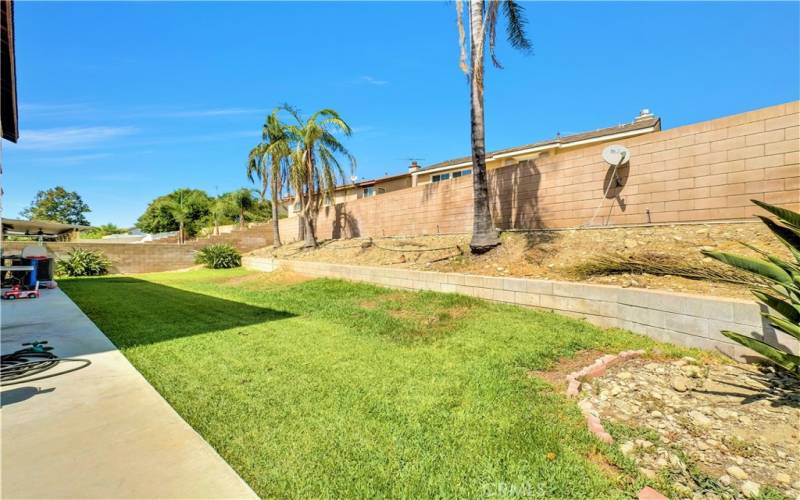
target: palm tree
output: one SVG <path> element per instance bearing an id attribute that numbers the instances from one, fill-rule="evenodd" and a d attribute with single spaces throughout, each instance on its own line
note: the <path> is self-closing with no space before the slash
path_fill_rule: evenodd
<path id="1" fill-rule="evenodd" d="M 219 236 L 219 225 L 220 219 L 224 218 L 230 204 L 229 200 L 226 199 L 225 196 L 219 196 L 212 201 L 210 208 L 210 213 L 213 218 L 214 228 L 214 234 Z"/>
<path id="2" fill-rule="evenodd" d="M 247 188 L 242 188 L 228 194 L 231 206 L 237 210 L 239 215 L 239 222 L 240 228 L 244 228 L 245 213 L 253 209 L 255 205 L 255 201 L 253 198 L 252 190 Z"/>
<path id="3" fill-rule="evenodd" d="M 355 159 L 341 143 L 334 134 L 338 132 L 350 137 L 352 131 L 349 125 L 333 109 L 324 109 L 316 112 L 304 121 L 299 112 L 286 104 L 281 108 L 293 116 L 297 123 L 287 126 L 287 132 L 293 145 L 291 157 L 291 167 L 289 173 L 289 184 L 298 196 L 301 205 L 300 216 L 303 226 L 304 248 L 317 247 L 315 224 L 324 194 L 333 197 L 337 176 L 344 179 L 344 173 L 337 156 L 342 156 L 348 161 L 353 173 L 356 165 Z"/>
<path id="4" fill-rule="evenodd" d="M 178 244 L 184 244 L 186 237 L 185 231 L 186 223 L 190 221 L 192 214 L 192 204 L 190 198 L 195 195 L 193 193 L 185 194 L 183 189 L 177 192 L 177 197 L 169 201 L 166 206 L 168 211 L 179 225 L 178 236 Z"/>
<path id="5" fill-rule="evenodd" d="M 491 61 L 497 68 L 502 68 L 495 55 L 496 26 L 501 7 L 507 22 L 507 37 L 510 44 L 515 48 L 525 51 L 530 49 L 531 45 L 525 34 L 525 22 L 522 6 L 511 0 L 469 0 L 468 18 L 470 30 L 470 59 L 467 65 L 465 38 L 463 0 L 455 0 L 461 53 L 460 58 L 460 67 L 470 80 L 471 124 L 471 150 L 473 169 L 474 206 L 473 233 L 470 246 L 473 253 L 483 253 L 499 245 L 500 241 L 492 220 L 489 204 L 488 185 L 486 172 L 485 153 L 484 86 L 483 76 L 484 68 L 485 43 L 488 36 Z"/>
<path id="6" fill-rule="evenodd" d="M 291 152 L 291 139 L 285 125 L 280 122 L 278 115 L 280 109 L 276 108 L 268 115 L 262 128 L 262 142 L 252 149 L 248 157 L 247 176 L 254 183 L 257 176 L 261 181 L 260 197 L 262 202 L 265 200 L 267 185 L 271 185 L 273 240 L 274 247 L 281 247 L 278 214 L 279 216 L 280 198 Z"/>

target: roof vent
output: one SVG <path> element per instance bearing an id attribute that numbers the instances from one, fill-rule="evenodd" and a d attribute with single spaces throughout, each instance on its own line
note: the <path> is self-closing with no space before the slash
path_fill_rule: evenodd
<path id="1" fill-rule="evenodd" d="M 637 122 L 650 119 L 654 117 L 649 108 L 642 108 L 640 111 L 639 115 L 636 117 L 634 121 Z"/>

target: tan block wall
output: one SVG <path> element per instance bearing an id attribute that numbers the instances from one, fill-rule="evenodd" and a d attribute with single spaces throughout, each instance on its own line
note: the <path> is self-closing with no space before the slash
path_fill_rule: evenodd
<path id="1" fill-rule="evenodd" d="M 755 199 L 784 206 L 796 210 L 800 209 L 800 161 L 797 156 L 800 149 L 800 102 L 793 102 L 741 114 L 615 141 L 631 150 L 631 164 L 620 172 L 625 184 L 617 193 L 613 188 L 608 199 L 604 197 L 604 188 L 611 169 L 600 157 L 605 144 L 557 154 L 490 171 L 495 220 L 500 228 L 571 227 L 587 224 L 597 210 L 596 224 L 634 224 L 739 219 L 751 216 L 759 210 L 748 200 Z"/>
<path id="2" fill-rule="evenodd" d="M 632 154 L 631 164 L 619 172 L 624 184 L 621 189 L 612 189 L 607 199 L 604 194 L 610 169 L 600 156 L 606 143 L 568 151 L 488 171 L 495 224 L 504 229 L 562 228 L 586 225 L 596 213 L 593 225 L 620 225 L 744 219 L 760 211 L 748 200 L 757 199 L 800 211 L 800 102 L 796 101 L 736 115 L 616 141 L 628 147 Z M 421 185 L 325 208 L 318 222 L 319 237 L 380 236 L 470 232 L 472 225 L 472 176 L 433 184 Z M 282 238 L 288 241 L 297 239 L 298 220 L 291 218 L 281 221 Z"/>
<path id="3" fill-rule="evenodd" d="M 369 236 L 451 233 L 462 233 L 471 231 L 472 221 L 472 183 L 468 177 L 451 181 L 397 190 L 368 198 L 364 198 L 322 209 L 317 222 L 317 233 L 319 238 L 335 238 Z M 299 224 L 297 216 L 280 220 L 281 239 L 289 241 L 297 239 Z"/>
<path id="4" fill-rule="evenodd" d="M 84 241 L 74 241 L 72 242 L 47 242 L 45 246 L 51 256 L 58 259 L 74 248 L 100 251 L 108 257 L 112 264 L 111 272 L 124 274 L 166 271 L 188 268 L 194 265 L 194 252 L 205 245 L 150 244 L 100 243 L 91 243 Z M 18 253 L 31 242 L 3 242 L 3 255 Z"/>

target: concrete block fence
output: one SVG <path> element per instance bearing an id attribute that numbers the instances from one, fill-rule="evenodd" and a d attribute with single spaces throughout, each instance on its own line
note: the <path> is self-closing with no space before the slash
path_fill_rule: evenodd
<path id="1" fill-rule="evenodd" d="M 242 265 L 253 270 L 270 272 L 280 268 L 315 277 L 329 277 L 370 283 L 391 288 L 458 293 L 497 302 L 548 310 L 587 321 L 601 327 L 618 327 L 651 337 L 662 342 L 720 352 L 736 359 L 744 360 L 755 353 L 723 337 L 718 331 L 725 329 L 750 334 L 771 344 L 787 346 L 794 352 L 800 352 L 800 342 L 773 329 L 762 320 L 760 306 L 752 301 L 611 286 L 569 282 L 419 271 L 404 269 L 271 259 L 262 257 L 244 256 Z"/>

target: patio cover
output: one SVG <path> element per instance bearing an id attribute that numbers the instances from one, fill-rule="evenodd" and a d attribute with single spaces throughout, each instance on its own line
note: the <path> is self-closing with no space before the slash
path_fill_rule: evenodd
<path id="1" fill-rule="evenodd" d="M 4 235 L 19 235 L 38 236 L 55 238 L 76 231 L 90 229 L 90 226 L 77 225 L 73 224 L 65 224 L 52 221 L 5 219 L 2 219 L 2 231 Z"/>

